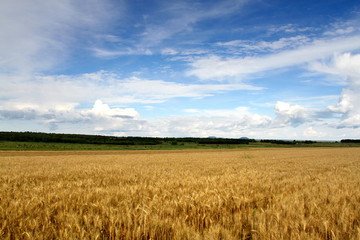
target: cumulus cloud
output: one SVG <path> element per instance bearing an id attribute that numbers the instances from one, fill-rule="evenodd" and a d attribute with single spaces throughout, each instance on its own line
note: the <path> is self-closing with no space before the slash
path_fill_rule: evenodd
<path id="1" fill-rule="evenodd" d="M 251 129 L 264 129 L 270 125 L 271 121 L 270 117 L 250 113 L 246 107 L 239 107 L 234 109 L 224 110 L 184 110 L 192 115 L 187 116 L 172 116 L 159 118 L 149 121 L 142 119 L 136 110 L 132 108 L 118 108 L 112 107 L 100 100 L 96 100 L 91 109 L 85 109 L 79 108 L 74 105 L 65 106 L 49 109 L 43 109 L 39 106 L 13 106 L 12 110 L 5 109 L 0 109 L 0 120 L 29 120 L 44 124 L 53 129 L 59 128 L 64 129 L 64 127 L 70 124 L 75 127 L 88 129 L 88 132 L 112 132 L 124 135 L 163 136 L 198 136 L 205 137 L 213 135 L 218 136 L 236 137 L 248 135 Z"/>
<path id="2" fill-rule="evenodd" d="M 299 105 L 291 104 L 285 102 L 279 101 L 278 101 L 275 106 L 274 113 L 275 111 L 276 117 L 273 122 L 274 127 L 278 126 L 280 127 L 289 126 L 295 126 L 293 127 L 299 126 L 299 125 L 308 121 L 309 114 L 305 108 Z"/>
<path id="3" fill-rule="evenodd" d="M 13 106 L 12 110 L 6 109 L 0 109 L 0 120 L 5 120 L 18 121 L 25 120 L 39 123 L 43 126 L 47 126 L 51 130 L 62 129 L 62 133 L 66 129 L 73 130 L 69 132 L 81 132 L 99 134 L 108 134 L 126 136 L 160 136 L 165 137 L 169 136 L 182 137 L 190 136 L 197 137 L 206 137 L 210 136 L 238 138 L 244 136 L 260 138 L 317 139 L 333 139 L 338 140 L 339 136 L 334 133 L 332 126 L 318 122 L 313 122 L 311 118 L 311 111 L 298 105 L 282 102 L 277 102 L 274 107 L 275 117 L 271 117 L 263 115 L 251 113 L 249 108 L 241 106 L 233 109 L 223 110 L 211 110 L 187 109 L 183 110 L 189 115 L 160 117 L 150 120 L 142 119 L 138 112 L 132 108 L 125 108 L 113 107 L 99 99 L 94 102 L 93 106 L 88 109 L 75 105 L 59 105 L 50 109 L 44 109 L 33 104 Z M 351 137 L 356 136 L 353 131 L 343 130 L 344 136 Z M 343 124 L 348 124 L 345 120 Z"/>
<path id="4" fill-rule="evenodd" d="M 92 109 L 84 113 L 90 114 L 94 114 L 92 115 L 102 118 L 125 118 L 136 119 L 138 118 L 138 114 L 133 108 L 129 108 L 123 109 L 117 108 L 111 109 L 108 104 L 104 104 L 101 100 L 97 100 L 94 104 Z"/>
<path id="5" fill-rule="evenodd" d="M 359 128 L 360 126 L 360 114 L 348 114 L 350 115 L 345 115 L 341 121 L 337 124 L 336 125 L 337 128 Z"/>
<path id="6" fill-rule="evenodd" d="M 318 132 L 313 129 L 313 127 L 308 127 L 304 132 L 304 136 L 310 137 L 317 136 Z"/>
<path id="7" fill-rule="evenodd" d="M 173 116 L 160 118 L 151 123 L 152 131 L 160 136 L 179 136 L 206 137 L 210 136 L 227 137 L 233 137 L 235 138 L 249 135 L 251 131 L 255 131 L 256 129 L 260 132 L 270 125 L 271 118 L 266 116 L 250 113 L 246 107 L 238 107 L 234 109 L 224 110 L 206 110 L 186 109 L 185 111 L 192 115 L 184 116 Z"/>
<path id="8" fill-rule="evenodd" d="M 80 111 L 80 115 L 85 119 L 90 119 L 90 120 L 94 126 L 94 131 L 135 131 L 142 128 L 144 121 L 138 120 L 139 114 L 135 109 L 131 108 L 110 108 L 109 105 L 104 103 L 100 100 L 96 100 L 91 110 L 84 111 Z"/>
<path id="9" fill-rule="evenodd" d="M 86 124 L 93 127 L 93 130 L 99 131 L 108 130 L 137 130 L 144 122 L 138 119 L 139 115 L 135 109 L 131 108 L 112 108 L 107 104 L 104 103 L 100 100 L 96 100 L 92 108 L 88 110 L 80 109 L 75 108 L 75 105 L 65 105 L 63 106 L 59 105 L 53 108 L 48 109 L 44 109 L 39 106 L 34 105 L 28 106 L 13 105 L 11 110 L 7 109 L 0 109 L 0 119 L 11 120 L 34 120 L 41 123 L 50 125 L 53 127 L 60 124 L 66 124 L 71 123 L 77 125 Z"/>
<path id="10" fill-rule="evenodd" d="M 317 71 L 321 73 L 339 76 L 343 78 L 344 83 L 347 85 L 342 91 L 339 98 L 339 102 L 335 105 L 328 106 L 326 111 L 330 113 L 341 114 L 341 121 L 335 125 L 339 128 L 355 128 L 360 127 L 360 121 L 359 123 L 360 115 L 360 70 L 360 54 L 353 55 L 349 53 L 345 53 L 343 54 L 336 54 L 331 62 L 320 62 L 314 63 L 311 67 L 312 71 Z"/>
<path id="11" fill-rule="evenodd" d="M 154 103 L 161 103 L 173 98 L 201 98 L 224 92 L 243 90 L 258 91 L 263 88 L 241 83 L 212 84 L 196 83 L 182 83 L 143 79 L 135 77 L 127 78 L 122 78 L 117 74 L 105 71 L 76 75 L 36 75 L 14 76 L 0 75 L 2 86 L 8 91 L 0 91 L 0 99 L 7 99 L 0 103 L 0 120 L 9 122 L 13 120 L 24 120 L 41 124 L 55 129 L 59 126 L 75 129 L 79 126 L 89 129 L 89 132 L 98 131 L 115 131 L 135 134 L 141 130 L 138 135 L 156 135 L 164 132 L 158 123 L 154 124 L 140 119 L 137 111 L 132 108 L 112 108 L 110 104 L 125 105 L 132 103 L 139 103 L 143 104 Z M 228 114 L 220 111 L 216 113 L 209 111 L 208 116 Z M 95 102 L 91 109 L 85 109 L 90 101 Z M 234 112 L 246 111 L 246 109 L 239 108 Z M 220 121 L 217 128 L 221 128 Z M 166 121 L 162 123 L 167 126 Z"/>
<path id="12" fill-rule="evenodd" d="M 147 123 L 147 130 L 151 133 L 157 136 L 197 136 L 206 137 L 210 136 L 238 138 L 244 136 L 259 138 L 307 139 L 330 139 L 339 140 L 339 137 L 333 127 L 313 119 L 313 111 L 299 105 L 282 102 L 277 102 L 274 107 L 275 117 L 251 113 L 249 108 L 245 107 L 239 107 L 234 109 L 224 110 L 205 110 L 185 109 L 189 116 L 172 116 L 160 118 Z M 347 136 L 356 136 L 352 131 L 344 130 Z"/>

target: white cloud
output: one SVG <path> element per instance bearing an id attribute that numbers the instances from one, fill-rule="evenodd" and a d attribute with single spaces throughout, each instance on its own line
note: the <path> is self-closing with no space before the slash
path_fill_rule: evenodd
<path id="1" fill-rule="evenodd" d="M 321 73 L 335 75 L 342 77 L 344 81 L 347 86 L 343 89 L 339 98 L 339 102 L 335 105 L 328 106 L 326 110 L 331 113 L 341 114 L 342 118 L 340 122 L 335 125 L 340 128 L 344 128 L 348 127 L 351 128 L 360 127 L 359 117 L 360 117 L 360 72 L 360 54 L 352 55 L 349 53 L 342 54 L 337 54 L 333 57 L 333 61 L 329 63 L 321 62 L 312 65 L 312 70 L 317 71 Z"/>
<path id="2" fill-rule="evenodd" d="M 288 103 L 280 101 L 278 101 L 275 106 L 274 113 L 275 111 L 276 117 L 273 122 L 273 125 L 276 127 L 293 126 L 297 126 L 302 124 L 308 121 L 309 119 L 308 120 L 309 115 L 307 111 L 304 107 L 297 105 L 292 105 Z"/>
<path id="3" fill-rule="evenodd" d="M 64 75 L 46 76 L 22 76 L 16 77 L 0 76 L 5 91 L 0 91 L 0 99 L 7 99 L 0 104 L 0 120 L 5 121 L 23 120 L 35 122 L 42 124 L 51 125 L 53 129 L 59 126 L 75 129 L 80 123 L 84 123 L 81 128 L 87 127 L 91 131 L 122 130 L 126 132 L 130 131 L 134 134 L 141 129 L 140 135 L 145 134 L 151 135 L 157 133 L 145 128 L 158 129 L 146 121 L 140 120 L 137 111 L 131 108 L 112 108 L 104 102 L 112 104 L 147 103 L 160 103 L 176 97 L 200 98 L 223 92 L 238 90 L 260 90 L 261 88 L 243 84 L 183 84 L 158 80 L 141 79 L 136 77 L 122 79 L 119 75 L 104 71 L 71 76 Z M 93 108 L 88 110 L 80 109 L 91 101 L 95 102 Z"/>
<path id="4" fill-rule="evenodd" d="M 142 21 L 135 24 L 137 29 L 141 29 L 141 32 L 137 32 L 133 36 L 133 32 L 128 32 L 129 35 L 126 41 L 126 46 L 120 44 L 102 48 L 98 47 L 91 48 L 95 56 L 102 58 L 109 58 L 127 55 L 147 55 L 156 53 L 160 53 L 164 55 L 174 55 L 180 52 L 182 55 L 197 54 L 202 50 L 192 51 L 177 51 L 171 48 L 167 48 L 163 49 L 162 43 L 167 40 L 180 42 L 177 37 L 184 34 L 188 34 L 197 30 L 194 26 L 198 22 L 206 19 L 210 19 L 226 15 L 231 14 L 240 9 L 249 0 L 239 0 L 237 1 L 227 0 L 225 1 L 205 4 L 181 1 L 164 1 L 159 3 L 159 7 L 160 11 L 154 12 L 148 11 L 143 17 Z M 113 42 L 113 38 L 118 39 L 120 37 L 111 35 L 109 42 Z M 104 39 L 107 39 L 106 34 Z"/>
<path id="5" fill-rule="evenodd" d="M 336 125 L 337 128 L 360 128 L 360 114 L 348 114 L 350 115 L 345 115 L 343 120 L 341 121 L 337 124 Z M 358 135 L 357 138 L 359 137 Z"/>
<path id="6" fill-rule="evenodd" d="M 113 15 L 108 1 L 90 0 L 84 4 L 76 1 L 66 0 L 61 1 L 51 0 L 44 1 L 40 0 L 29 1 L 23 0 L 16 1 L 8 0 L 2 0 L 0 10 L 0 71 L 5 72 L 21 72 L 26 73 L 35 71 L 35 72 L 52 69 L 63 61 L 67 56 L 80 38 L 82 41 L 82 47 L 84 47 L 85 39 L 89 38 L 89 28 L 93 32 L 100 31 L 108 24 L 105 24 Z"/>
<path id="7" fill-rule="evenodd" d="M 304 32 L 316 30 L 312 27 L 300 27 L 296 25 L 292 24 L 287 24 L 287 25 L 272 27 L 269 30 L 270 33 L 274 33 L 281 32 L 287 33 Z"/>
<path id="8" fill-rule="evenodd" d="M 149 106 L 144 106 L 145 109 L 149 111 L 154 110 L 154 106 L 147 105 Z"/>
<path id="9" fill-rule="evenodd" d="M 295 96 L 289 99 L 288 100 L 288 101 L 293 103 L 300 104 L 305 107 L 307 108 L 318 109 L 322 109 L 326 108 L 329 104 L 330 103 L 338 101 L 339 97 L 339 95 L 324 95 L 324 96 L 304 97 L 299 97 Z"/>
<path id="10" fill-rule="evenodd" d="M 161 49 L 161 54 L 164 55 L 175 55 L 179 52 L 171 48 L 166 48 L 162 50 Z"/>
<path id="11" fill-rule="evenodd" d="M 334 128 L 327 123 L 320 122 L 312 120 L 311 111 L 298 105 L 283 102 L 279 102 L 275 105 L 274 110 L 276 117 L 272 118 L 267 116 L 250 113 L 246 107 L 242 107 L 226 110 L 199 110 L 188 116 L 173 116 L 161 118 L 148 123 L 148 130 L 157 136 L 183 136 L 206 137 L 210 136 L 238 138 L 244 136 L 266 139 L 267 138 L 307 140 L 305 139 L 326 140 L 340 140 L 339 130 Z M 341 129 L 341 133 L 348 137 L 358 136 L 358 133 L 347 129 Z"/>
<path id="12" fill-rule="evenodd" d="M 223 80 L 229 77 L 243 77 L 247 75 L 273 70 L 300 65 L 331 56 L 336 52 L 341 52 L 355 50 L 360 48 L 360 35 L 357 36 L 313 41 L 311 44 L 291 50 L 287 50 L 274 54 L 267 54 L 262 56 L 252 57 L 234 57 L 224 58 L 215 55 L 203 57 L 199 57 L 190 64 L 191 69 L 186 72 L 188 76 L 193 75 L 201 79 Z"/>
<path id="13" fill-rule="evenodd" d="M 341 54 L 335 53 L 332 57 L 331 61 L 314 62 L 310 64 L 309 69 L 316 72 L 335 75 L 338 75 L 342 77 L 347 81 L 346 83 L 351 85 L 356 84 L 354 85 L 360 84 L 359 75 L 360 77 L 360 68 L 359 70 L 360 62 L 360 54 L 353 55 L 349 53 L 345 53 Z"/>
<path id="14" fill-rule="evenodd" d="M 104 103 L 100 100 L 96 100 L 92 108 L 87 110 L 77 108 L 73 105 L 66 105 L 55 108 L 45 109 L 40 106 L 25 106 L 19 107 L 13 106 L 12 109 L 0 109 L 0 120 L 20 120 L 33 121 L 47 125 L 52 128 L 58 127 L 63 129 L 70 124 L 74 129 L 75 133 L 80 128 L 86 128 L 90 132 L 97 132 L 102 131 L 109 132 L 120 132 L 124 135 L 135 135 L 140 132 L 141 136 L 199 136 L 206 137 L 211 135 L 233 137 L 237 137 L 247 135 L 251 131 L 258 129 L 264 129 L 270 126 L 272 120 L 270 117 L 249 113 L 247 107 L 240 107 L 229 110 L 208 110 L 196 111 L 193 109 L 187 111 L 192 113 L 191 116 L 172 116 L 160 118 L 150 121 L 141 119 L 137 111 L 132 108 L 114 108 Z"/>
<path id="15" fill-rule="evenodd" d="M 305 36 L 299 35 L 294 37 L 280 38 L 279 40 L 275 41 L 261 41 L 255 42 L 257 41 L 243 40 L 235 40 L 227 42 L 220 42 L 216 44 L 220 46 L 230 47 L 234 47 L 241 48 L 240 50 L 245 51 L 254 51 L 268 52 L 277 51 L 281 49 L 288 48 L 295 48 L 306 44 L 310 42 L 310 39 Z"/>
<path id="16" fill-rule="evenodd" d="M 318 138 L 322 136 L 323 136 L 323 134 L 318 132 L 317 131 L 312 128 L 314 127 L 309 127 L 305 129 L 303 133 L 304 136 L 308 138 L 313 139 L 314 137 Z"/>
<path id="17" fill-rule="evenodd" d="M 330 36 L 349 35 L 355 33 L 353 32 L 358 32 L 360 31 L 359 22 L 359 17 L 360 15 L 357 13 L 355 17 L 346 21 L 339 21 L 335 22 L 332 24 L 330 29 L 324 32 L 324 35 L 326 36 Z"/>
<path id="18" fill-rule="evenodd" d="M 36 76 L 16 77 L 0 76 L 0 80 L 3 84 L 2 87 L 8 91 L 0 91 L 0 98 L 8 100 L 0 105 L 7 104 L 33 103 L 47 108 L 51 108 L 55 105 L 60 104 L 66 104 L 83 103 L 100 99 L 112 103 L 157 103 L 166 101 L 173 98 L 183 97 L 192 98 L 201 98 L 219 93 L 240 90 L 246 90 L 257 91 L 263 88 L 241 83 L 225 84 L 185 84 L 160 80 L 151 80 L 134 77 L 122 79 L 119 75 L 104 71 L 92 73 L 72 76 L 65 75 L 45 76 Z"/>
<path id="19" fill-rule="evenodd" d="M 328 109 L 329 110 L 336 113 L 347 113 L 354 110 L 357 104 L 358 106 L 358 101 L 353 101 L 357 99 L 357 95 L 359 95 L 359 92 L 355 92 L 351 89 L 343 89 L 343 90 L 340 96 L 338 104 L 334 106 L 329 106 Z"/>
<path id="20" fill-rule="evenodd" d="M 197 22 L 206 19 L 227 15 L 239 9 L 243 4 L 247 2 L 246 0 L 236 1 L 227 0 L 214 4 L 193 4 L 182 1 L 163 2 L 162 9 L 166 16 L 161 19 L 161 24 L 159 24 L 155 21 L 158 19 L 156 15 L 147 16 L 145 27 L 145 31 L 142 33 L 143 37 L 139 44 L 142 46 L 153 46 L 157 45 L 163 41 L 172 37 L 176 34 L 183 32 L 189 32 L 193 31 L 192 25 Z"/>
<path id="21" fill-rule="evenodd" d="M 65 125 L 70 123 L 75 125 L 86 125 L 96 131 L 111 130 L 117 130 L 124 129 L 133 131 L 139 129 L 145 122 L 141 120 L 138 120 L 139 114 L 132 108 L 112 108 L 107 104 L 104 103 L 100 100 L 96 100 L 92 108 L 88 110 L 76 109 L 74 105 L 60 105 L 47 109 L 37 105 L 33 105 L 23 106 L 15 105 L 10 109 L 0 109 L 0 119 L 5 120 L 31 120 L 52 126 L 53 127 L 59 125 Z"/>
<path id="22" fill-rule="evenodd" d="M 275 106 L 274 110 L 276 117 L 274 118 L 249 112 L 250 109 L 241 106 L 233 109 L 223 110 L 205 110 L 187 109 L 186 112 L 190 112 L 192 115 L 163 117 L 150 120 L 142 119 L 136 110 L 132 108 L 121 108 L 113 107 L 97 99 L 91 109 L 75 108 L 78 106 L 70 105 L 59 106 L 49 109 L 44 109 L 40 106 L 30 105 L 15 106 L 11 109 L 0 109 L 0 121 L 26 121 L 35 122 L 43 126 L 47 126 L 53 131 L 60 128 L 62 132 L 68 132 L 77 133 L 81 132 L 97 134 L 113 134 L 121 136 L 160 136 L 167 137 L 171 136 L 182 137 L 188 136 L 199 137 L 217 136 L 218 137 L 232 137 L 236 138 L 244 136 L 259 138 L 316 139 L 339 140 L 339 131 L 346 137 L 351 138 L 358 137 L 358 133 L 348 129 L 354 120 L 359 121 L 359 116 L 354 116 L 354 119 L 347 119 L 341 123 L 345 126 L 340 130 L 335 128 L 327 123 L 313 122 L 308 110 L 300 106 L 283 102 L 278 102 Z"/>
<path id="23" fill-rule="evenodd" d="M 351 33 L 355 32 L 356 29 L 352 26 L 350 26 L 344 29 L 343 28 L 334 30 L 332 31 L 325 32 L 324 35 L 332 35 L 330 36 L 337 35 L 342 35 Z"/>
<path id="24" fill-rule="evenodd" d="M 248 136 L 252 132 L 256 131 L 260 132 L 270 125 L 271 121 L 271 118 L 266 116 L 262 116 L 244 111 L 246 108 L 241 107 L 231 110 L 205 110 L 193 111 L 190 116 L 173 116 L 160 118 L 151 123 L 152 132 L 156 133 L 160 136 L 175 136 L 206 137 L 210 136 L 227 137 L 237 137 Z"/>
<path id="25" fill-rule="evenodd" d="M 151 50 L 142 48 L 132 48 L 126 47 L 128 48 L 122 48 L 119 50 L 115 50 L 105 49 L 97 47 L 95 47 L 91 49 L 96 57 L 108 59 L 106 58 L 114 58 L 119 56 L 130 55 L 151 55 L 153 54 Z"/>
<path id="26" fill-rule="evenodd" d="M 137 133 L 143 136 L 201 136 L 206 137 L 210 135 L 235 137 L 242 136 L 249 131 L 249 129 L 263 128 L 269 125 L 271 118 L 247 112 L 247 108 L 241 107 L 231 110 L 216 111 L 212 110 L 196 111 L 189 111 L 195 114 L 188 116 L 174 116 L 159 118 L 151 121 L 142 120 L 136 110 L 131 108 L 113 108 L 97 99 L 91 109 L 78 109 L 73 106 L 66 106 L 50 109 L 42 109 L 41 106 L 31 106 L 20 108 L 14 108 L 11 110 L 0 110 L 0 120 L 19 120 L 34 121 L 48 126 L 54 129 L 59 128 L 64 129 L 67 125 L 71 124 L 75 132 L 82 128 L 88 129 L 87 132 L 116 132 L 122 135 L 138 135 Z"/>
<path id="27" fill-rule="evenodd" d="M 96 101 L 91 110 L 80 111 L 80 114 L 83 118 L 88 119 L 90 118 L 90 120 L 94 126 L 94 131 L 117 131 L 121 130 L 126 131 L 135 131 L 141 129 L 145 121 L 138 120 L 139 115 L 135 109 L 131 108 L 127 108 L 123 109 L 119 108 L 110 108 L 108 104 L 104 104 L 101 100 L 96 100 Z"/>
<path id="28" fill-rule="evenodd" d="M 104 104 L 101 100 L 96 100 L 95 104 L 94 104 L 92 109 L 86 113 L 93 114 L 98 117 L 113 118 L 128 118 L 137 119 L 138 117 L 138 113 L 132 108 L 121 109 L 119 108 L 111 109 L 108 104 Z"/>

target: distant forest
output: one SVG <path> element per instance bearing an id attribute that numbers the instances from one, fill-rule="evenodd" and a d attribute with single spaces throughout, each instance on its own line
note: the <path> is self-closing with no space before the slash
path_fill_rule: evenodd
<path id="1" fill-rule="evenodd" d="M 310 141 L 308 140 L 304 141 L 272 140 L 271 139 L 261 140 L 250 139 L 245 137 L 239 138 L 215 138 L 217 137 L 201 138 L 185 137 L 181 138 L 167 137 L 163 138 L 157 137 L 121 137 L 97 135 L 71 134 L 48 133 L 32 132 L 0 132 L 0 141 L 21 142 L 37 142 L 60 143 L 96 144 L 119 145 L 150 145 L 171 144 L 175 145 L 184 143 L 205 144 L 215 144 L 219 145 L 224 144 L 248 144 L 254 142 L 259 142 L 286 145 L 295 145 L 299 143 L 308 144 L 316 143 L 316 141 Z M 360 143 L 360 139 L 343 139 L 340 143 Z"/>
<path id="2" fill-rule="evenodd" d="M 189 137 L 183 138 L 169 138 L 147 137 L 117 137 L 111 136 L 93 135 L 71 134 L 40 133 L 38 132 L 0 132 L 0 141 L 34 142 L 70 143 L 93 144 L 125 145 L 157 145 L 167 143 L 173 144 L 175 145 L 181 143 L 212 144 L 248 144 L 255 141 L 254 139 L 242 138 L 237 139 L 221 138 L 193 138 Z"/>
<path id="3" fill-rule="evenodd" d="M 340 143 L 360 143 L 360 139 L 344 139 L 340 141 L 342 142 Z"/>

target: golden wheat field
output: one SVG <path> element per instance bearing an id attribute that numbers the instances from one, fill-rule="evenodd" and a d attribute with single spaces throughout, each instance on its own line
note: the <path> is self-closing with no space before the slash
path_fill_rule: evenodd
<path id="1" fill-rule="evenodd" d="M 203 150 L 151 151 L 116 152 L 0 152 L 0 239 L 6 239 L 360 239 L 360 148 L 332 148 L 324 149 L 304 148 L 300 149 Z"/>

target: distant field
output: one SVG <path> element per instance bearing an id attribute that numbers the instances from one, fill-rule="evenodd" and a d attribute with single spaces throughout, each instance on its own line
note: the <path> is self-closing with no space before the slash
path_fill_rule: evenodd
<path id="1" fill-rule="evenodd" d="M 252 142 L 248 144 L 209 144 L 187 143 L 180 143 L 175 145 L 171 143 L 165 143 L 154 145 L 138 145 L 94 144 L 66 143 L 38 142 L 27 142 L 5 141 L 0 141 L 0 150 L 9 151 L 91 151 L 95 151 L 102 150 L 106 151 L 110 150 L 172 150 L 195 149 L 233 149 L 256 148 L 273 148 L 316 147 L 360 147 L 360 143 L 350 143 L 328 142 L 318 142 L 309 144 L 303 143 L 297 143 L 296 145 L 268 143 L 264 142 Z"/>
<path id="2" fill-rule="evenodd" d="M 360 239 L 360 148 L 293 148 L 218 150 L 104 151 L 65 151 L 61 152 L 45 151 L 40 152 L 10 151 L 0 152 L 0 239 Z"/>
<path id="3" fill-rule="evenodd" d="M 119 150 L 165 150 L 188 149 L 213 149 L 222 148 L 229 149 L 249 147 L 245 144 L 237 145 L 238 144 L 226 145 L 203 144 L 189 143 L 174 145 L 170 144 L 170 143 L 154 145 L 124 145 L 96 144 L 90 144 L 68 143 L 57 143 L 35 142 L 0 142 L 0 150 L 13 151 L 96 151 L 100 150 L 104 151 Z"/>
<path id="4" fill-rule="evenodd" d="M 168 137 L 122 137 L 95 135 L 69 134 L 42 133 L 40 132 L 0 132 L 0 150 L 9 151 L 64 151 L 111 150 L 172 150 L 195 149 L 233 149 L 256 148 L 274 148 L 328 147 L 360 147 L 360 139 L 345 139 L 338 142 L 321 142 L 306 140 L 300 141 L 269 139 L 258 140 L 246 138 L 208 138 L 184 137 L 180 138 Z"/>

